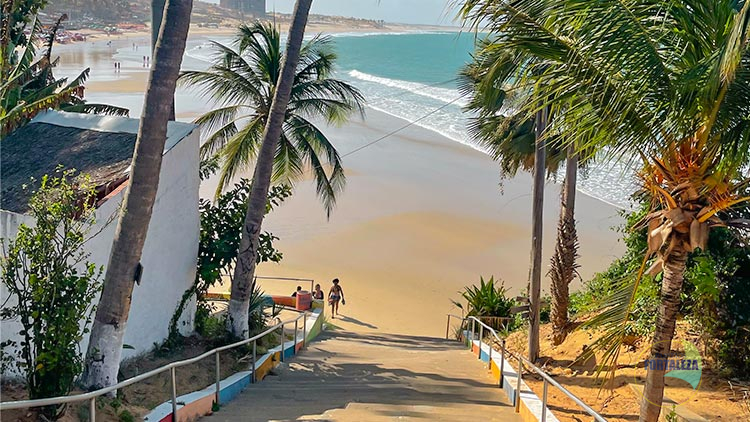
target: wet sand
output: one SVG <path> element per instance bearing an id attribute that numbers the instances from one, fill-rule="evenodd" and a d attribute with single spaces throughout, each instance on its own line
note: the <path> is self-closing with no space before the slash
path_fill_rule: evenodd
<path id="1" fill-rule="evenodd" d="M 527 173 L 501 183 L 498 166 L 486 155 L 421 127 L 414 126 L 343 159 L 349 182 L 332 215 L 328 220 L 309 180 L 297 183 L 294 196 L 268 217 L 263 227 L 281 238 L 275 245 L 285 254 L 281 264 L 261 264 L 257 275 L 288 277 L 315 278 L 327 292 L 332 278 L 340 277 L 348 304 L 341 309 L 344 318 L 332 322 L 350 330 L 373 330 L 412 335 L 444 335 L 446 312 L 461 312 L 451 304 L 463 286 L 478 283 L 480 275 L 503 280 L 513 296 L 527 287 L 531 230 L 531 180 Z M 55 50 L 61 57 L 61 74 L 70 74 L 87 66 L 92 67 L 92 79 L 87 85 L 87 97 L 92 101 L 107 102 L 129 107 L 134 118 L 140 114 L 147 74 L 139 63 L 124 63 L 120 75 L 112 76 L 112 52 L 118 46 L 130 46 L 137 38 L 123 38 L 109 47 L 100 41 L 68 45 Z M 622 222 L 614 207 L 586 195 L 578 194 L 577 214 L 580 242 L 580 274 L 585 278 L 605 268 L 623 249 L 612 227 Z M 405 124 L 403 120 L 369 109 L 365 121 L 354 120 L 343 127 L 324 129 L 343 155 Z M 544 257 L 545 269 L 552 253 L 559 207 L 559 186 L 550 182 L 546 193 Z M 190 120 L 206 110 L 206 103 L 182 88 L 176 96 L 179 120 Z M 290 294 L 299 282 L 262 282 L 267 293 Z M 200 190 L 203 197 L 213 197 L 216 181 L 207 181 Z M 542 292 L 549 292 L 549 281 L 545 278 Z"/>

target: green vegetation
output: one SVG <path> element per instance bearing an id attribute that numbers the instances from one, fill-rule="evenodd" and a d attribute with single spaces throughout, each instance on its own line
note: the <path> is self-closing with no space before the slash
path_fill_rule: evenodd
<path id="1" fill-rule="evenodd" d="M 56 177 L 44 177 L 38 190 L 33 195 L 29 203 L 29 213 L 36 221 L 34 227 L 21 224 L 15 239 L 2 239 L 3 254 L 0 264 L 2 271 L 1 281 L 9 293 L 8 303 L 0 311 L 3 320 L 11 319 L 18 320 L 22 326 L 21 341 L 17 344 L 11 340 L 3 341 L 3 372 L 13 363 L 26 377 L 30 400 L 67 395 L 83 369 L 83 361 L 79 343 L 91 325 L 94 308 L 93 302 L 100 290 L 102 269 L 87 261 L 89 255 L 83 251 L 84 243 L 90 239 L 95 215 L 93 187 L 85 176 L 74 177 L 73 171 L 67 171 Z M 47 419 L 57 419 L 65 412 L 65 406 L 52 406 L 41 409 Z"/>
<path id="2" fill-rule="evenodd" d="M 212 161 L 220 169 L 220 180 L 217 193 L 226 188 L 240 171 L 247 170 L 257 157 L 263 132 L 269 116 L 273 93 L 281 68 L 282 53 L 280 32 L 272 24 L 258 23 L 240 26 L 233 45 L 213 44 L 217 54 L 212 65 L 206 71 L 184 71 L 180 77 L 180 84 L 198 89 L 200 93 L 217 102 L 219 106 L 196 120 L 208 136 L 201 148 L 202 159 Z M 302 176 L 306 165 L 310 165 L 317 183 L 318 192 L 328 209 L 332 208 L 337 193 L 343 188 L 345 180 L 339 155 L 322 131 L 310 120 L 320 118 L 330 123 L 342 123 L 353 111 L 361 111 L 363 99 L 359 91 L 348 83 L 332 78 L 336 56 L 332 48 L 332 38 L 318 36 L 304 43 L 284 124 L 284 131 L 274 158 L 273 181 L 290 185 Z"/>
<path id="3" fill-rule="evenodd" d="M 691 322 L 692 330 L 700 335 L 706 354 L 711 357 L 723 375 L 737 377 L 750 377 L 750 365 L 745 358 L 750 352 L 750 300 L 743 292 L 750 290 L 750 246 L 729 229 L 715 229 L 710 233 L 706 250 L 697 250 L 689 255 L 685 276 L 685 286 L 680 299 L 680 317 Z M 607 270 L 598 274 L 586 283 L 580 291 L 571 295 L 571 313 L 580 315 L 599 311 L 608 299 L 626 284 L 629 276 L 639 271 L 647 245 L 647 228 L 637 226 L 648 212 L 647 205 L 642 205 L 640 210 L 625 214 L 626 225 L 618 229 L 622 232 L 626 251 L 622 257 L 613 262 Z M 660 297 L 660 289 L 663 279 L 661 273 L 654 276 L 646 275 L 638 286 L 625 330 L 629 344 L 653 335 Z"/>
<path id="4" fill-rule="evenodd" d="M 90 70 L 86 69 L 69 82 L 67 78 L 56 79 L 53 75 L 53 71 L 59 61 L 52 58 L 52 49 L 56 34 L 66 16 L 61 16 L 54 24 L 48 34 L 42 35 L 42 25 L 37 16 L 38 12 L 48 3 L 44 0 L 24 0 L 2 2 L 2 17 L 0 24 L 0 64 L 0 139 L 29 121 L 38 113 L 51 108 L 75 112 L 127 115 L 128 109 L 105 105 L 87 104 L 84 99 L 84 85 Z M 37 48 L 41 44 L 46 50 L 44 54 L 38 55 Z"/>
<path id="5" fill-rule="evenodd" d="M 689 255 L 697 250 L 707 250 L 710 232 L 724 226 L 748 228 L 747 220 L 735 217 L 739 208 L 747 205 L 747 175 L 743 173 L 750 158 L 750 122 L 747 118 L 750 49 L 750 4 L 731 0 L 641 1 L 606 0 L 591 2 L 572 0 L 541 3 L 535 0 L 500 2 L 488 0 L 465 0 L 462 12 L 477 26 L 485 26 L 489 33 L 484 49 L 488 53 L 499 52 L 484 85 L 488 87 L 508 86 L 521 100 L 513 112 L 523 116 L 548 115 L 541 141 L 556 141 L 581 151 L 606 151 L 609 158 L 624 154 L 643 158 L 643 168 L 639 174 L 643 189 L 641 199 L 650 205 L 643 222 L 648 237 L 641 264 L 603 304 L 604 309 L 591 320 L 606 332 L 594 344 L 594 349 L 603 352 L 599 363 L 613 379 L 621 346 L 627 339 L 631 314 L 644 274 L 662 277 L 650 354 L 663 357 L 669 353 L 680 308 Z M 639 420 L 655 422 L 661 412 L 665 370 L 649 368 Z"/>
<path id="6" fill-rule="evenodd" d="M 201 226 L 196 278 L 193 285 L 183 295 L 170 323 L 170 338 L 174 342 L 180 338 L 178 324 L 186 306 L 193 297 L 197 297 L 197 307 L 195 319 L 196 330 L 200 331 L 213 310 L 205 297 L 209 289 L 226 277 L 231 281 L 238 253 L 239 245 L 251 184 L 247 179 L 242 179 L 229 191 L 222 194 L 215 202 L 203 199 L 199 202 Z M 280 262 L 284 255 L 273 247 L 273 241 L 278 239 L 270 233 L 264 232 L 260 237 L 260 244 L 258 262 Z M 274 186 L 269 193 L 266 210 L 270 212 L 292 195 L 291 188 L 287 186 Z M 251 305 L 250 314 L 254 313 Z M 256 326 L 261 322 L 255 321 Z M 252 298 L 256 298 L 255 291 Z"/>
<path id="7" fill-rule="evenodd" d="M 514 299 L 506 296 L 508 289 L 504 287 L 504 283 L 500 282 L 497 286 L 493 276 L 488 281 L 481 277 L 479 285 L 466 286 L 462 292 L 460 292 L 461 296 L 466 302 L 466 307 L 458 301 L 453 301 L 453 304 L 460 309 L 465 316 L 475 316 L 493 328 L 507 332 L 514 330 L 520 325 L 520 321 L 517 317 L 512 320 L 504 320 L 500 318 L 514 318 L 510 313 L 511 308 L 515 305 Z"/>

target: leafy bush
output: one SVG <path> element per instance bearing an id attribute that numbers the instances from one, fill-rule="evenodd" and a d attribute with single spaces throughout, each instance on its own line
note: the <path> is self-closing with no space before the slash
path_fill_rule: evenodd
<path id="1" fill-rule="evenodd" d="M 750 247 L 734 232 L 727 229 L 716 228 L 711 231 L 706 251 L 697 250 L 691 254 L 688 261 L 682 297 L 681 314 L 693 324 L 693 329 L 700 334 L 706 347 L 706 353 L 711 355 L 725 373 L 740 376 L 750 376 L 750 363 L 744 358 L 750 354 L 750 298 L 747 294 L 750 289 Z M 632 230 L 649 211 L 645 205 L 633 212 L 624 214 L 627 223 L 620 228 L 626 248 L 625 255 L 613 262 L 607 270 L 596 275 L 584 285 L 583 289 L 571 295 L 570 310 L 572 315 L 600 310 L 603 300 L 611 296 L 625 278 L 638 272 L 647 246 L 646 229 Z M 646 337 L 652 334 L 659 306 L 662 274 L 653 277 L 645 276 L 636 292 L 627 333 L 637 337 Z"/>
<path id="2" fill-rule="evenodd" d="M 280 310 L 268 312 L 268 309 L 274 307 L 266 301 L 263 291 L 257 285 L 250 298 L 249 313 L 249 320 L 250 336 L 257 334 L 265 330 L 268 326 L 267 322 L 271 319 L 277 316 Z M 204 315 L 196 316 L 196 331 L 207 340 L 217 346 L 229 343 L 234 339 L 229 336 L 226 330 L 226 315 L 216 316 L 208 312 Z"/>
<path id="3" fill-rule="evenodd" d="M 43 177 L 39 190 L 29 200 L 29 213 L 37 222 L 32 228 L 22 223 L 15 238 L 11 240 L 3 239 L 3 254 L 0 264 L 2 271 L 1 280 L 14 304 L 0 309 L 0 318 L 18 320 L 22 326 L 20 343 L 16 345 L 11 341 L 3 342 L 4 361 L 9 361 L 5 348 L 16 348 L 15 364 L 26 376 L 30 399 L 34 399 L 67 395 L 83 369 L 83 361 L 79 343 L 89 329 L 95 307 L 92 303 L 100 289 L 102 269 L 87 261 L 88 255 L 83 249 L 94 223 L 94 190 L 88 179 L 80 176 L 74 184 L 72 170 L 57 177 Z M 50 406 L 41 411 L 47 419 L 56 419 L 65 411 L 65 406 Z"/>
<path id="4" fill-rule="evenodd" d="M 502 281 L 497 287 L 493 276 L 486 281 L 481 276 L 479 286 L 475 285 L 465 287 L 463 292 L 460 292 L 461 296 L 466 302 L 466 309 L 459 301 L 453 301 L 453 304 L 464 312 L 466 316 L 485 317 L 498 317 L 511 318 L 510 309 L 514 306 L 515 302 L 512 298 L 506 297 L 507 289 Z M 495 322 L 488 324 L 496 329 L 505 330 L 512 330 L 516 325 L 516 319 L 513 321 L 505 321 L 499 324 Z"/>
<path id="5" fill-rule="evenodd" d="M 179 340 L 178 323 L 188 302 L 195 296 L 198 300 L 195 322 L 198 329 L 204 319 L 213 313 L 208 302 L 203 299 L 209 288 L 221 281 L 223 276 L 231 277 L 237 257 L 251 186 L 251 182 L 243 178 L 233 189 L 221 195 L 214 203 L 203 198 L 200 203 L 200 239 L 195 283 L 184 294 L 170 322 L 170 338 L 172 342 Z M 273 247 L 273 241 L 278 239 L 270 233 L 265 232 L 260 235 L 258 262 L 280 262 L 283 255 Z M 268 196 L 267 212 L 278 206 L 291 195 L 291 188 L 287 186 L 273 186 Z M 211 170 L 208 165 L 204 164 L 206 172 L 210 174 Z"/>

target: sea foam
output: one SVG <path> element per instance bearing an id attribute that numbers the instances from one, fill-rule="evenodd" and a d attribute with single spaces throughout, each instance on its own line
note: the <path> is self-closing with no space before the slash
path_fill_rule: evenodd
<path id="1" fill-rule="evenodd" d="M 356 69 L 347 73 L 351 77 L 360 80 L 374 83 L 397 89 L 440 101 L 446 103 L 454 103 L 458 106 L 462 107 L 467 104 L 466 100 L 460 99 L 461 95 L 457 89 L 444 88 L 437 86 L 420 83 L 381 77 L 362 72 Z M 446 81 L 446 85 L 453 81 Z"/>

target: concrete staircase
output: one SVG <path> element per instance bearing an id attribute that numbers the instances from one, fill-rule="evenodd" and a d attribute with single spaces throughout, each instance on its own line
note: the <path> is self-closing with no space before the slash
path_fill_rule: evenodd
<path id="1" fill-rule="evenodd" d="M 521 420 L 505 396 L 488 374 L 486 364 L 479 361 L 460 343 L 439 339 L 375 333 L 357 333 L 342 331 L 330 331 L 324 333 L 302 353 L 279 367 L 262 382 L 251 386 L 236 399 L 205 420 L 209 422 L 228 421 L 377 421 L 384 420 L 466 421 L 471 420 L 516 422 Z"/>

